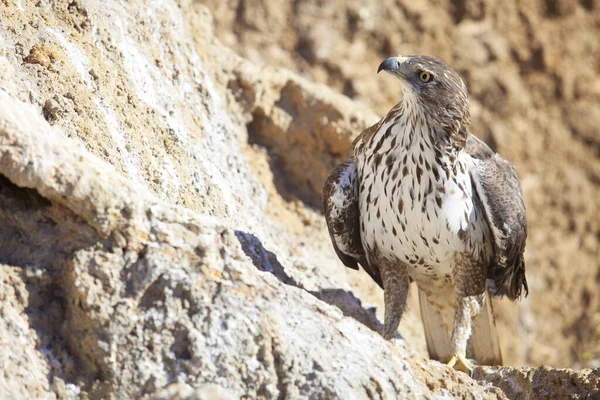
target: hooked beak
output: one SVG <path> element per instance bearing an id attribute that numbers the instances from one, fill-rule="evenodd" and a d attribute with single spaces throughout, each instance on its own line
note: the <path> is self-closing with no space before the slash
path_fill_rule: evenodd
<path id="1" fill-rule="evenodd" d="M 407 58 L 400 56 L 396 57 L 391 57 L 383 61 L 379 66 L 377 72 L 378 73 L 383 70 L 393 75 L 398 75 L 403 78 L 406 77 L 399 71 L 400 67 L 404 62 Z"/>

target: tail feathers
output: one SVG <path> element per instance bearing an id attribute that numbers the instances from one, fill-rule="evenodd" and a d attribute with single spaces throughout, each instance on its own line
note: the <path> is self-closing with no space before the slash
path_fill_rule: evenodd
<path id="1" fill-rule="evenodd" d="M 477 365 L 502 365 L 502 357 L 497 334 L 489 292 L 486 296 L 485 304 L 481 311 L 472 321 L 472 333 L 467 345 L 467 358 L 474 359 Z M 424 292 L 419 289 L 419 301 L 427 345 L 430 358 L 444 362 L 451 358 L 451 335 L 454 310 L 449 310 L 451 315 L 442 315 L 439 310 L 432 306 Z"/>
<path id="2" fill-rule="evenodd" d="M 430 358 L 440 361 L 445 362 L 451 357 L 451 345 L 450 338 L 452 315 L 444 317 L 437 308 L 433 308 L 426 295 L 422 290 L 418 289 L 421 314 L 428 351 Z"/>
<path id="3" fill-rule="evenodd" d="M 491 298 L 488 292 L 482 309 L 472 322 L 472 333 L 467 345 L 467 357 L 475 360 L 478 365 L 503 365 L 503 361 L 494 317 Z"/>

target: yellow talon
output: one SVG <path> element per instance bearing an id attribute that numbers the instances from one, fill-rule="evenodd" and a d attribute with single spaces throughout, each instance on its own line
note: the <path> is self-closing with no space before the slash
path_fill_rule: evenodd
<path id="1" fill-rule="evenodd" d="M 461 371 L 471 376 L 473 369 L 473 364 L 463 356 L 459 355 L 453 355 L 447 363 L 448 366 L 453 368 L 456 370 Z"/>

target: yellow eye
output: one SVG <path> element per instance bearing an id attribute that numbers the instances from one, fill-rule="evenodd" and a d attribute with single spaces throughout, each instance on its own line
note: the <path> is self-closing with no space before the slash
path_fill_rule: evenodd
<path id="1" fill-rule="evenodd" d="M 431 74 L 425 71 L 423 71 L 419 73 L 419 80 L 424 83 L 426 83 L 430 81 L 431 79 Z"/>

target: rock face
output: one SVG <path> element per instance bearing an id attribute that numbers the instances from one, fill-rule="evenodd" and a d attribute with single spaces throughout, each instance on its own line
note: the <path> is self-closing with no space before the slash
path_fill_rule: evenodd
<path id="1" fill-rule="evenodd" d="M 581 397 L 598 395 L 598 371 L 582 370 L 479 368 L 473 379 L 423 357 L 423 341 L 416 309 L 405 317 L 396 342 L 385 342 L 376 332 L 381 326 L 371 305 L 381 311 L 381 291 L 361 273 L 344 269 L 334 255 L 317 205 L 319 189 L 328 170 L 348 153 L 351 139 L 378 117 L 363 104 L 284 70 L 260 66 L 238 56 L 215 37 L 210 10 L 191 1 L 43 1 L 6 1 L 0 9 L 0 363 L 0 398 L 179 398 L 222 399 L 255 398 L 529 398 L 548 393 Z M 278 9 L 257 4 L 240 6 L 243 19 L 249 22 Z M 581 343 L 593 343 L 597 328 L 590 320 L 581 330 Z M 575 118 L 581 137 L 589 137 L 586 123 Z M 311 51 L 299 47 L 298 53 L 311 59 Z M 587 296 L 588 307 L 594 307 L 595 293 Z M 317 69 L 306 74 L 319 82 Z M 219 35 L 225 30 L 220 19 L 217 24 Z"/>

